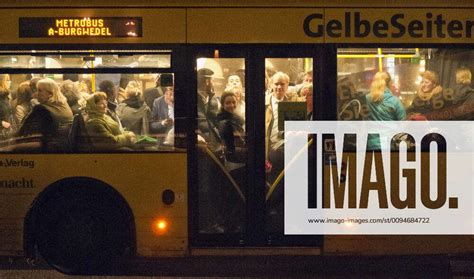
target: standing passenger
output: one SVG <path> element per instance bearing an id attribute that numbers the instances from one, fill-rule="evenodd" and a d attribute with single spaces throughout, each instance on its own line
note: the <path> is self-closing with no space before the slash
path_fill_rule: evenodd
<path id="1" fill-rule="evenodd" d="M 239 75 L 235 74 L 231 74 L 228 78 L 228 80 L 225 91 L 233 92 L 235 94 L 236 102 L 237 100 L 235 113 L 245 120 L 245 95 L 241 79 Z"/>
<path id="2" fill-rule="evenodd" d="M 213 71 L 207 68 L 198 69 L 197 84 L 198 95 L 197 102 L 198 124 L 198 141 L 204 141 L 213 145 L 217 144 L 216 133 L 216 117 L 219 110 L 219 102 L 215 94 L 214 89 L 213 77 L 214 73 Z"/>
<path id="3" fill-rule="evenodd" d="M 221 98 L 221 112 L 217 116 L 217 121 L 220 135 L 223 140 L 225 144 L 225 149 L 226 159 L 233 162 L 245 162 L 245 158 L 238 153 L 236 147 L 243 147 L 245 144 L 243 127 L 244 123 L 243 119 L 235 112 L 237 107 L 237 100 L 236 95 L 232 92 L 225 91 Z"/>

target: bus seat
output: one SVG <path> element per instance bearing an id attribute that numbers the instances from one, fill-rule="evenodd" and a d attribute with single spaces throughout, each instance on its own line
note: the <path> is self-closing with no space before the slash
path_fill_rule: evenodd
<path id="1" fill-rule="evenodd" d="M 87 131 L 85 124 L 84 116 L 81 114 L 74 114 L 73 120 L 71 128 L 68 137 L 72 153 L 73 152 L 90 152 L 92 147 L 92 143 Z"/>

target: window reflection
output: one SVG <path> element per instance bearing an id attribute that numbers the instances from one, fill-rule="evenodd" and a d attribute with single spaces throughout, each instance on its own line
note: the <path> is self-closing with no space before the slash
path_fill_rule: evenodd
<path id="1" fill-rule="evenodd" d="M 338 49 L 338 119 L 353 120 L 370 119 L 370 105 L 367 101 L 370 90 L 370 85 L 374 82 L 376 73 L 385 72 L 391 76 L 391 80 L 386 88 L 401 102 L 406 113 L 405 120 L 472 120 L 474 112 L 471 79 L 473 68 L 474 51 L 465 49 L 430 49 L 416 48 L 414 49 Z"/>

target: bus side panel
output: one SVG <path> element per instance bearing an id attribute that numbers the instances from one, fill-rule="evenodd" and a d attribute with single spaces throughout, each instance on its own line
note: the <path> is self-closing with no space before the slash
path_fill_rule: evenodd
<path id="1" fill-rule="evenodd" d="M 174 255 L 183 255 L 187 245 L 188 232 L 187 225 L 187 158 L 185 153 L 149 153 L 145 154 L 98 154 L 52 155 L 5 155 L 0 159 L 3 165 L 0 175 L 0 203 L 4 209 L 0 211 L 0 235 L 0 251 L 11 251 L 7 254 L 20 254 L 23 249 L 23 229 L 24 219 L 35 198 L 49 185 L 61 179 L 77 177 L 89 177 L 99 180 L 112 187 L 123 197 L 130 207 L 134 215 L 136 230 L 138 254 L 143 256 Z M 175 192 L 175 201 L 170 205 L 163 205 L 162 194 L 167 188 Z M 155 233 L 153 229 L 154 223 L 161 218 L 167 219 L 168 229 L 163 232 Z"/>

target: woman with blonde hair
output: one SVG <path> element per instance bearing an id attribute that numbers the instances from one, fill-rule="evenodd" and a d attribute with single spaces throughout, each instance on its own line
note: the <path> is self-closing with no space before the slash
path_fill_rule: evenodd
<path id="1" fill-rule="evenodd" d="M 372 81 L 369 94 L 366 97 L 367 104 L 369 108 L 368 120 L 379 120 L 383 121 L 398 120 L 404 120 L 406 115 L 405 110 L 401 102 L 398 98 L 394 96 L 389 88 L 391 81 L 390 75 L 386 72 L 379 72 L 374 76 L 374 80 Z"/>
<path id="2" fill-rule="evenodd" d="M 467 98 L 471 96 L 474 91 L 474 90 L 471 86 L 471 82 L 472 76 L 470 69 L 463 67 L 456 70 L 456 85 L 454 88 L 454 103 L 456 104 L 462 102 Z"/>
<path id="3" fill-rule="evenodd" d="M 406 116 L 405 110 L 400 100 L 394 96 L 389 88 L 391 83 L 391 76 L 386 72 L 379 72 L 375 75 L 371 85 L 369 95 L 366 95 L 366 100 L 369 110 L 368 119 L 375 121 L 389 121 L 404 120 Z M 367 149 L 369 150 L 380 149 L 379 139 L 369 136 L 367 143 Z"/>
<path id="4" fill-rule="evenodd" d="M 146 104 L 142 95 L 141 88 L 140 84 L 136 81 L 130 81 L 126 88 L 126 99 L 121 102 L 117 108 L 116 112 L 122 124 L 122 126 L 128 130 L 133 132 L 138 135 L 143 135 L 148 134 L 149 130 L 149 124 L 151 116 L 151 111 L 147 104 Z"/>
<path id="5" fill-rule="evenodd" d="M 38 105 L 34 106 L 32 111 L 29 115 L 25 117 L 24 121 L 19 131 L 19 136 L 26 136 L 34 134 L 40 134 L 46 137 L 47 148 L 52 148 L 56 151 L 62 151 L 67 147 L 65 142 L 57 142 L 61 139 L 67 138 L 67 134 L 69 131 L 70 125 L 72 122 L 73 115 L 66 99 L 60 91 L 58 84 L 55 81 L 45 78 L 38 81 L 37 86 L 37 94 L 35 95 L 39 103 Z"/>
<path id="6" fill-rule="evenodd" d="M 433 71 L 427 70 L 421 74 L 421 81 L 419 90 L 417 92 L 417 96 L 415 97 L 407 111 L 409 115 L 409 120 L 431 112 L 434 110 L 443 108 L 448 104 L 448 100 L 444 99 L 443 92 L 443 88 L 439 84 L 439 79 L 437 74 Z"/>
<path id="7" fill-rule="evenodd" d="M 6 139 L 11 136 L 14 123 L 13 122 L 12 108 L 10 102 L 10 93 L 11 93 L 10 89 L 11 85 L 10 76 L 7 74 L 0 74 L 0 119 L 1 123 L 0 128 L 0 139 Z"/>

